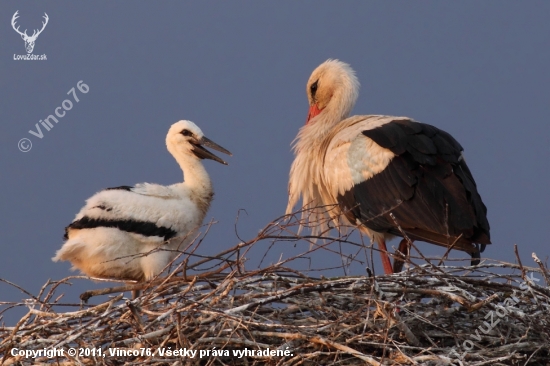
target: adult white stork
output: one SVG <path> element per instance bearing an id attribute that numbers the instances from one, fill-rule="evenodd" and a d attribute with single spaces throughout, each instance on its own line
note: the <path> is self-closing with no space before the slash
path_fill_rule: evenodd
<path id="1" fill-rule="evenodd" d="M 308 221 L 313 222 L 328 216 L 339 226 L 343 217 L 379 244 L 385 274 L 401 271 L 403 262 L 396 258 L 392 269 L 385 242 L 395 236 L 403 237 L 400 227 L 408 238 L 468 252 L 472 257 L 472 265 L 479 263 L 480 254 L 490 242 L 489 225 L 486 215 L 486 208 L 477 190 L 475 181 L 462 155 L 463 148 L 451 135 L 431 125 L 420 123 L 408 118 L 376 115 L 349 116 L 358 96 L 359 82 L 349 65 L 337 60 L 328 60 L 314 70 L 306 85 L 310 108 L 306 123 L 299 131 L 294 143 L 295 159 L 290 170 L 288 215 L 301 197 L 305 211 L 311 213 Z M 399 245 L 400 252 L 409 255 L 408 241 L 404 238 Z M 325 205 L 336 205 L 336 209 L 327 211 Z M 327 230 L 326 223 L 315 232 Z"/>
<path id="2" fill-rule="evenodd" d="M 200 226 L 208 210 L 214 193 L 210 179 L 200 159 L 212 159 L 227 166 L 227 163 L 204 148 L 206 146 L 229 155 L 232 154 L 204 136 L 202 131 L 191 121 L 179 121 L 171 126 L 166 137 L 166 143 L 168 150 L 174 157 L 185 174 L 184 182 L 166 186 L 155 184 L 143 183 L 132 186 L 123 186 L 102 190 L 87 200 L 85 205 L 70 225 L 65 228 L 65 237 L 66 241 L 53 259 L 55 261 L 62 260 L 71 262 L 73 267 L 92 277 L 141 281 L 151 279 L 162 271 L 176 256 L 178 248 L 185 246 L 193 238 L 193 234 Z"/>

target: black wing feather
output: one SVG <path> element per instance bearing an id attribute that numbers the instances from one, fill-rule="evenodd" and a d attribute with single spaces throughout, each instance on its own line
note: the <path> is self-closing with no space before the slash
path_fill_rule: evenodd
<path id="1" fill-rule="evenodd" d="M 120 190 L 133 191 L 131 190 L 135 187 L 131 186 L 118 186 L 116 187 L 112 187 L 104 189 L 107 190 Z"/>
<path id="2" fill-rule="evenodd" d="M 389 214 L 393 213 L 402 229 L 414 240 L 421 240 L 440 245 L 449 246 L 458 239 L 455 248 L 473 253 L 473 258 L 479 257 L 476 243 L 481 244 L 483 251 L 485 244 L 490 244 L 489 225 L 486 215 L 487 210 L 477 190 L 474 178 L 461 156 L 462 146 L 449 134 L 433 126 L 402 119 L 393 121 L 373 129 L 363 131 L 363 134 L 381 146 L 390 150 L 396 155 L 385 169 L 371 178 L 356 185 L 339 197 L 339 203 L 350 211 L 345 214 L 353 222 L 358 219 L 371 230 L 402 236 Z"/>
<path id="3" fill-rule="evenodd" d="M 152 222 L 127 219 L 110 219 L 92 218 L 85 216 L 80 219 L 73 221 L 70 225 L 65 228 L 65 232 L 64 239 L 67 240 L 68 238 L 69 229 L 91 229 L 101 227 L 116 228 L 122 231 L 139 234 L 146 236 L 154 236 L 163 237 L 165 241 L 177 236 L 177 232 L 169 228 L 163 226 L 159 226 Z"/>

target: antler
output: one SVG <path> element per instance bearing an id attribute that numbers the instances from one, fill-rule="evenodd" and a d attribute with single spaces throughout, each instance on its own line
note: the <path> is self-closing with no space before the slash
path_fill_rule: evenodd
<path id="1" fill-rule="evenodd" d="M 19 18 L 18 13 L 18 9 L 13 16 L 12 19 L 11 23 L 14 30 L 22 36 L 24 36 L 29 39 L 36 39 L 41 32 L 43 31 L 47 24 L 49 20 L 47 13 L 42 17 L 45 19 L 45 22 L 42 22 L 43 25 L 41 30 L 34 30 L 32 36 L 28 36 L 26 33 L 26 28 L 24 32 L 19 31 L 19 27 L 18 25 L 16 29 L 16 19 Z"/>
<path id="2" fill-rule="evenodd" d="M 24 33 L 20 31 L 19 30 L 19 25 L 16 29 L 16 20 L 19 16 L 18 15 L 18 9 L 13 16 L 12 19 L 11 24 L 14 30 L 22 36 L 24 35 L 27 36 L 26 33 L 26 28 Z"/>
<path id="3" fill-rule="evenodd" d="M 42 22 L 43 26 L 41 30 L 37 33 L 36 32 L 36 29 L 33 33 L 32 37 L 36 38 L 42 32 L 46 26 L 48 22 L 49 18 L 47 14 L 46 12 L 45 15 L 42 17 L 45 18 L 45 22 Z M 35 36 L 35 32 L 37 34 Z"/>

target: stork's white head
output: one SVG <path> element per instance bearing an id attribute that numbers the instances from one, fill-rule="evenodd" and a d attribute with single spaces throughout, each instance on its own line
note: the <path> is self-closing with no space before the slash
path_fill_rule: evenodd
<path id="1" fill-rule="evenodd" d="M 307 124 L 318 121 L 313 118 L 325 111 L 332 115 L 331 122 L 339 121 L 348 117 L 357 99 L 359 91 L 359 82 L 353 69 L 347 64 L 338 60 L 329 59 L 316 68 L 311 75 L 308 81 L 306 90 L 310 107 L 306 123 Z"/>
<path id="2" fill-rule="evenodd" d="M 182 120 L 173 124 L 169 130 L 166 139 L 166 145 L 171 154 L 176 157 L 181 156 L 189 156 L 200 159 L 210 159 L 226 165 L 228 164 L 223 160 L 204 148 L 203 146 L 206 146 L 218 151 L 222 152 L 231 156 L 232 154 L 227 150 L 212 141 L 206 137 L 198 126 L 190 121 Z"/>

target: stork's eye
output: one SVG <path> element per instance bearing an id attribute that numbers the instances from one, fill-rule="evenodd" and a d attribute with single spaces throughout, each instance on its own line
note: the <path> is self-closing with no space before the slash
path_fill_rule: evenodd
<path id="1" fill-rule="evenodd" d="M 185 129 L 181 131 L 181 134 L 185 136 L 192 136 L 193 134 L 192 132 L 186 129 Z"/>
<path id="2" fill-rule="evenodd" d="M 315 96 L 316 90 L 317 92 L 318 84 L 318 80 L 316 81 L 312 84 L 311 83 L 310 89 L 312 96 Z"/>

